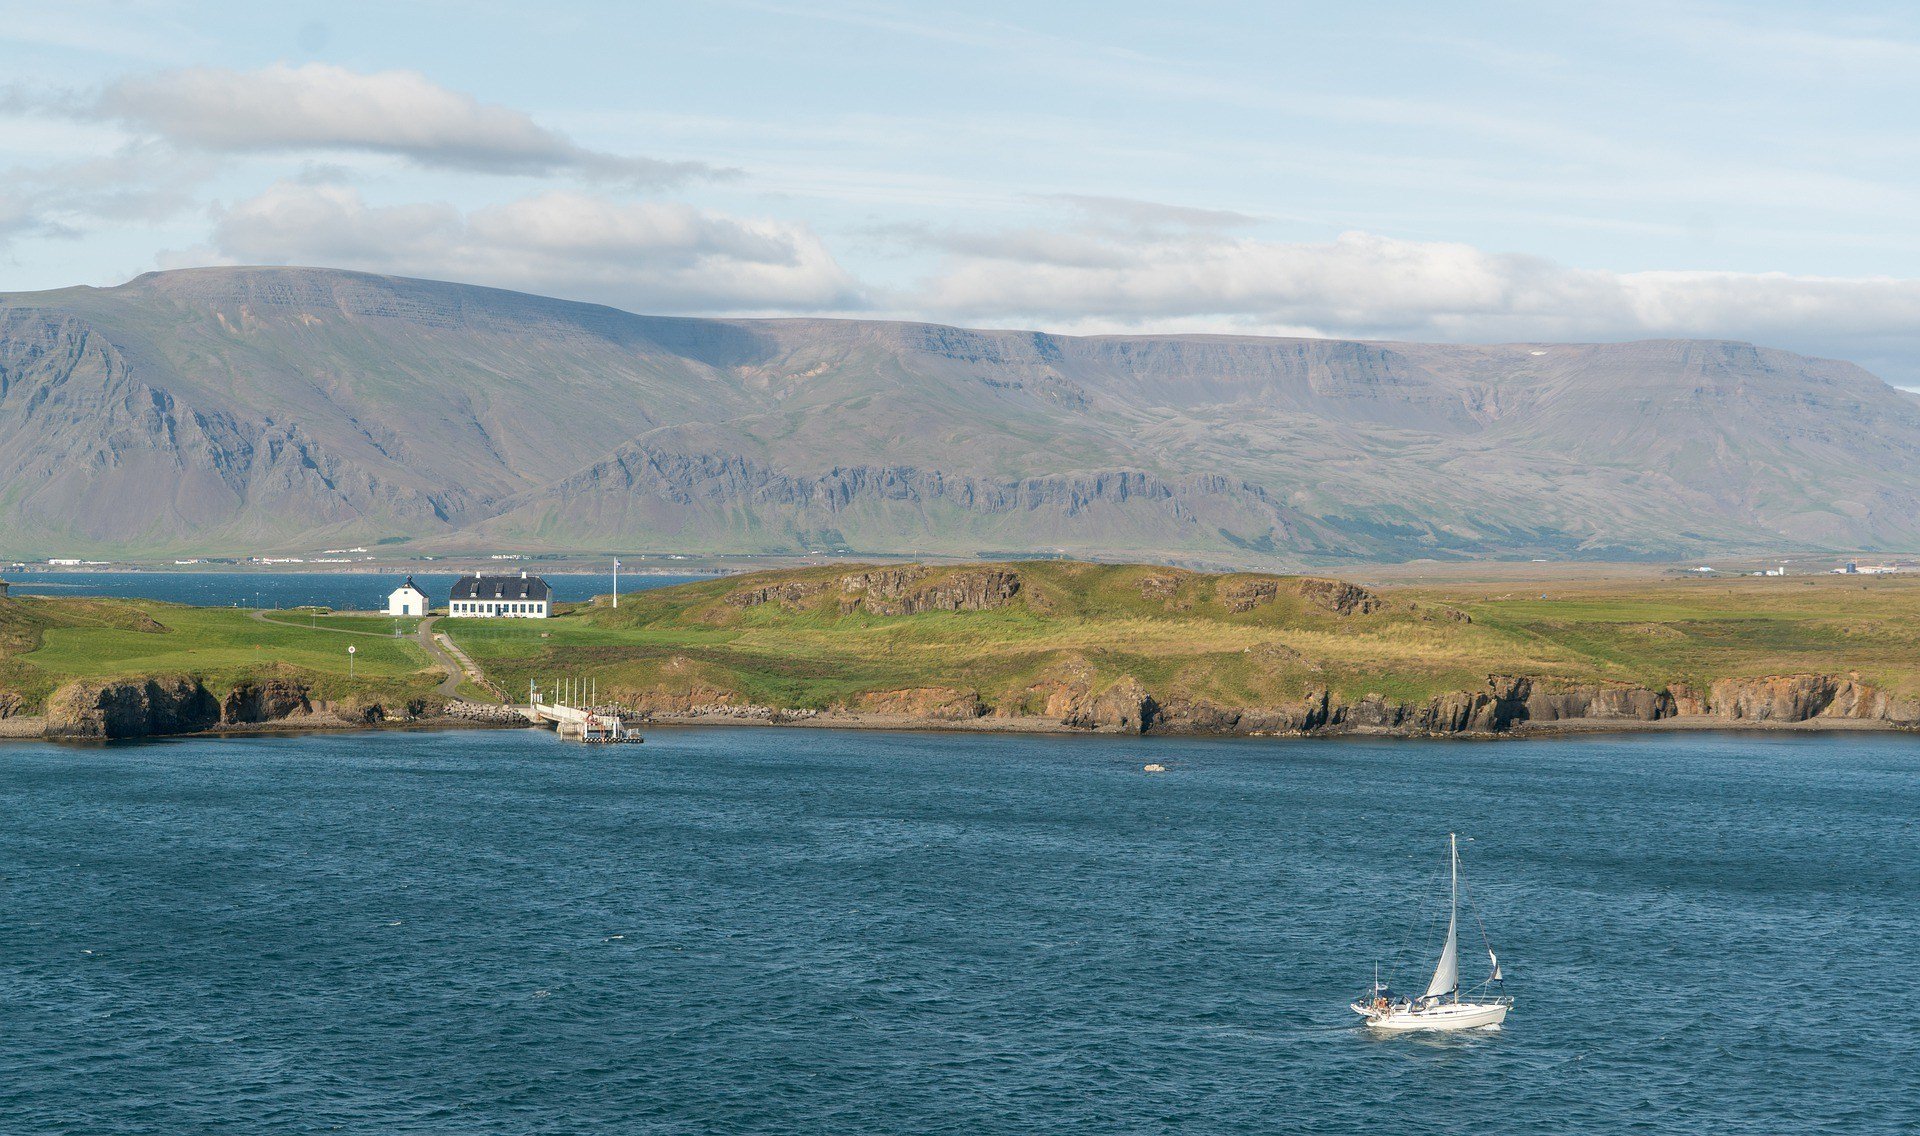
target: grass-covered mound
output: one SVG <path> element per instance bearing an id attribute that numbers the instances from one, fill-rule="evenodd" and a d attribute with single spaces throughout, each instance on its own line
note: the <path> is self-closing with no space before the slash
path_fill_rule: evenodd
<path id="1" fill-rule="evenodd" d="M 1528 676 L 1543 690 L 1578 685 L 1673 690 L 1705 700 L 1717 680 L 1854 672 L 1895 695 L 1919 692 L 1920 589 L 1896 580 L 1865 590 L 1830 579 L 1655 582 L 1525 591 L 1484 588 L 1368 590 L 1329 580 L 1051 561 L 941 567 L 826 567 L 729 578 L 625 596 L 618 611 L 597 602 L 543 623 L 455 622 L 458 639 L 510 692 L 560 676 L 594 678 L 601 695 L 666 710 L 731 702 L 795 709 L 888 711 L 934 717 L 1085 715 L 1104 693 L 1144 694 L 1163 709 L 1264 708 L 1294 714 L 1317 698 L 1345 705 L 1417 706 L 1454 693 L 1489 691 L 1489 676 Z"/>
<path id="2" fill-rule="evenodd" d="M 55 690 L 70 683 L 175 678 L 199 682 L 218 700 L 243 687 L 275 683 L 299 688 L 318 701 L 346 703 L 406 703 L 429 695 L 441 676 L 414 640 L 385 634 L 341 634 L 375 628 L 364 620 L 297 613 L 271 613 L 272 623 L 239 609 L 182 606 L 141 599 L 46 597 L 0 599 L 0 704 L 13 714 L 39 713 Z M 357 647 L 350 678 L 346 646 Z"/>

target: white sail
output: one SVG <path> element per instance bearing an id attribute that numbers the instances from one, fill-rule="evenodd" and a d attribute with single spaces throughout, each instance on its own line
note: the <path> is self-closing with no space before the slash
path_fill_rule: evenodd
<path id="1" fill-rule="evenodd" d="M 1425 993 L 1426 997 L 1440 997 L 1453 993 L 1458 987 L 1457 934 L 1456 920 L 1450 919 L 1446 943 L 1431 981 Z"/>
<path id="2" fill-rule="evenodd" d="M 1457 927 L 1458 887 L 1458 862 L 1456 838 L 1450 833 L 1450 870 L 1452 885 L 1449 926 L 1445 945 L 1432 979 L 1424 996 L 1431 999 L 1454 993 L 1458 988 Z"/>
<path id="3" fill-rule="evenodd" d="M 1503 975 L 1496 954 L 1490 949 L 1488 951 L 1492 967 L 1490 981 L 1503 981 Z"/>

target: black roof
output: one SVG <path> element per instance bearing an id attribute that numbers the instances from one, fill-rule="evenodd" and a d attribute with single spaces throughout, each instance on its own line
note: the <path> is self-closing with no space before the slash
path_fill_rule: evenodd
<path id="1" fill-rule="evenodd" d="M 540 576 L 463 576 L 452 586 L 451 600 L 517 600 L 550 601 L 550 587 Z"/>

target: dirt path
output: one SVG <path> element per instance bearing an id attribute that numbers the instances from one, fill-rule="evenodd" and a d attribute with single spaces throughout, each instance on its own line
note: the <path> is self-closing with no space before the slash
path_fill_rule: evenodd
<path id="1" fill-rule="evenodd" d="M 439 694 L 448 698 L 459 698 L 459 686 L 464 680 L 492 693 L 504 703 L 509 701 L 495 684 L 489 680 L 474 661 L 445 635 L 434 633 L 433 629 L 439 617 L 429 616 L 420 621 L 414 639 L 446 676 L 436 689 Z M 393 638 L 387 633 L 305 625 L 269 617 L 269 611 L 258 610 L 251 613 L 252 618 L 264 623 L 297 629 L 380 638 Z"/>
<path id="2" fill-rule="evenodd" d="M 418 643 L 447 676 L 437 688 L 437 693 L 449 698 L 458 698 L 458 689 L 465 676 L 462 666 L 441 644 L 442 640 L 435 637 L 432 630 L 437 618 L 430 616 L 420 622 L 416 635 Z"/>
<path id="3" fill-rule="evenodd" d="M 417 635 L 419 643 L 448 675 L 437 691 L 448 698 L 458 697 L 458 689 L 463 679 L 492 694 L 504 704 L 511 702 L 497 684 L 492 682 L 466 652 L 459 648 L 448 636 L 432 631 L 439 617 L 429 616 L 421 622 Z"/>

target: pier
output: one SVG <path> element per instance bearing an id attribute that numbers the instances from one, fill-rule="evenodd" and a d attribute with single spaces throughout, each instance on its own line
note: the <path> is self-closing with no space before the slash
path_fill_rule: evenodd
<path id="1" fill-rule="evenodd" d="M 566 702 L 543 701 L 535 691 L 531 700 L 521 711 L 532 722 L 552 725 L 560 735 L 591 743 L 639 743 L 644 739 L 628 725 L 624 708 L 611 705 L 576 706 Z"/>

